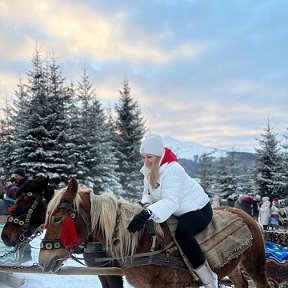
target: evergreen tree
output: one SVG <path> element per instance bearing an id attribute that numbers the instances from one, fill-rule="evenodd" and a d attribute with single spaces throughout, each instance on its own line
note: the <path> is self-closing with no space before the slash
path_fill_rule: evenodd
<path id="1" fill-rule="evenodd" d="M 206 153 L 202 154 L 199 161 L 200 167 L 200 181 L 201 185 L 204 190 L 210 197 L 218 193 L 216 192 L 218 191 L 214 191 L 213 174 L 214 174 L 213 165 L 213 161 L 214 161 L 213 157 L 211 157 L 210 153 Z"/>
<path id="2" fill-rule="evenodd" d="M 120 90 L 120 99 L 116 106 L 116 118 L 114 122 L 114 135 L 113 139 L 115 151 L 115 156 L 117 160 L 117 165 L 118 167 L 116 171 L 120 179 L 120 184 L 122 185 L 124 192 L 123 196 L 128 199 L 139 200 L 142 192 L 143 180 L 139 170 L 141 169 L 142 163 L 139 151 L 141 140 L 145 133 L 144 123 L 138 103 L 132 98 L 128 80 L 124 80 L 122 86 L 122 90 Z"/>
<path id="3" fill-rule="evenodd" d="M 253 193 L 253 195 L 259 194 L 258 187 L 257 189 L 257 184 L 255 181 L 256 177 L 257 178 L 255 173 L 257 173 L 254 166 L 248 166 L 243 172 L 238 175 L 238 186 L 237 190 L 238 194 L 240 194 L 244 195 L 249 193 Z"/>
<path id="4" fill-rule="evenodd" d="M 76 123 L 78 127 L 76 145 L 75 150 L 78 160 L 76 165 L 77 169 L 75 172 L 78 178 L 87 186 L 93 188 L 95 193 L 100 193 L 106 191 L 111 191 L 116 192 L 119 185 L 117 184 L 119 180 L 116 176 L 113 169 L 116 161 L 112 153 L 112 147 L 109 127 L 107 123 L 104 111 L 100 103 L 96 98 L 95 90 L 93 89 L 86 69 L 84 68 L 81 82 L 79 82 L 77 92 L 77 99 L 81 104 L 79 121 Z M 74 121 L 78 121 L 76 117 Z"/>
<path id="5" fill-rule="evenodd" d="M 11 115 L 10 110 L 11 112 L 10 106 L 7 102 L 7 98 L 6 100 L 6 107 L 7 108 L 3 109 L 4 115 L 5 118 L 0 120 L 0 172 L 1 176 L 7 179 L 9 179 L 12 173 L 12 166 L 11 155 L 14 149 L 14 146 L 12 128 L 10 123 Z"/>
<path id="6" fill-rule="evenodd" d="M 256 169 L 257 175 L 256 182 L 259 188 L 260 194 L 262 196 L 267 196 L 271 198 L 275 197 L 279 197 L 279 187 L 277 187 L 276 182 L 275 176 L 280 158 L 279 155 L 279 141 L 276 139 L 277 135 L 272 128 L 268 120 L 267 126 L 261 134 L 261 138 L 258 139 L 260 148 L 255 148 L 256 152 Z"/>
<path id="7" fill-rule="evenodd" d="M 63 139 L 63 133 L 67 128 L 67 124 L 65 112 L 65 102 L 67 98 L 60 69 L 54 59 L 46 64 L 45 66 L 41 58 L 40 52 L 37 49 L 32 59 L 32 70 L 27 73 L 28 81 L 26 85 L 19 85 L 19 89 L 15 103 L 15 109 L 16 113 L 13 121 L 16 143 L 15 150 L 13 154 L 14 160 L 14 165 L 23 167 L 32 176 L 48 175 L 53 183 L 58 184 L 65 176 L 65 161 L 62 154 L 64 150 L 59 139 Z"/>
<path id="8" fill-rule="evenodd" d="M 71 141 L 66 147 L 67 155 L 68 160 L 67 161 L 68 166 L 67 173 L 69 178 L 75 177 L 81 182 L 85 181 L 81 171 L 79 174 L 79 172 L 82 168 L 82 164 L 81 158 L 84 152 L 81 149 L 83 141 L 82 127 L 80 111 L 81 109 L 81 105 L 74 87 L 74 83 L 71 83 L 69 89 L 69 93 L 72 100 L 68 108 L 69 124 L 67 135 L 68 134 Z"/>
<path id="9" fill-rule="evenodd" d="M 28 90 L 26 86 L 20 77 L 19 83 L 15 92 L 15 99 L 13 102 L 13 106 L 9 107 L 10 111 L 9 120 L 11 124 L 11 132 L 13 140 L 13 146 L 14 148 L 12 152 L 9 156 L 9 160 L 11 164 L 10 169 L 14 169 L 21 166 L 21 164 L 26 162 L 25 154 L 23 149 L 22 141 L 27 135 L 27 126 L 30 116 L 31 118 L 30 111 L 30 103 L 31 99 L 29 95 Z"/>
<path id="10" fill-rule="evenodd" d="M 228 194 L 230 195 L 234 193 L 238 193 L 238 185 L 239 181 L 238 180 L 238 163 L 236 158 L 235 151 L 231 151 L 233 152 L 229 152 L 227 158 L 227 168 L 228 176 L 227 174 Z"/>
<path id="11" fill-rule="evenodd" d="M 15 128 L 16 146 L 13 154 L 14 160 L 13 164 L 26 169 L 27 174 L 35 175 L 42 170 L 43 165 L 45 165 L 43 160 L 43 145 L 49 145 L 46 137 L 48 136 L 47 131 L 43 125 L 48 124 L 43 122 L 47 107 L 49 105 L 47 97 L 47 71 L 44 70 L 40 52 L 36 50 L 31 62 L 32 62 L 32 70 L 27 73 L 28 78 L 28 82 L 25 86 L 21 86 L 18 94 L 19 98 L 16 101 L 16 114 L 12 124 Z"/>
<path id="12" fill-rule="evenodd" d="M 222 157 L 219 158 L 217 167 L 215 175 L 215 194 L 221 195 L 221 197 L 226 198 L 233 193 L 229 184 L 229 179 L 230 179 L 228 171 L 227 158 L 222 156 Z"/>
<path id="13" fill-rule="evenodd" d="M 47 129 L 49 132 L 51 139 L 49 151 L 46 156 L 46 167 L 45 169 L 53 182 L 57 185 L 62 181 L 67 183 L 68 179 L 66 172 L 68 167 L 66 149 L 67 144 L 70 140 L 67 133 L 69 125 L 68 108 L 71 100 L 68 88 L 64 84 L 65 79 L 62 75 L 62 72 L 59 65 L 56 62 L 54 57 L 52 60 L 48 62 L 48 71 L 47 75 L 48 81 L 48 93 L 49 109 L 47 115 L 46 114 L 48 124 Z"/>
<path id="14" fill-rule="evenodd" d="M 95 192 L 100 193 L 106 191 L 120 192 L 115 188 L 120 186 L 117 184 L 119 180 L 116 176 L 113 169 L 115 166 L 115 158 L 114 158 L 111 150 L 112 145 L 110 139 L 110 131 L 105 117 L 104 112 L 100 103 L 97 99 L 93 99 L 92 102 L 87 111 L 87 115 L 89 118 L 88 124 L 86 128 L 87 133 L 86 137 L 88 145 L 87 149 L 86 162 L 86 168 L 88 168 L 87 175 L 85 182 L 90 181 L 93 183 L 93 187 Z"/>
<path id="15" fill-rule="evenodd" d="M 89 161 L 87 153 L 91 147 L 87 140 L 91 132 L 87 129 L 92 127 L 88 125 L 91 120 L 88 111 L 90 106 L 93 98 L 95 97 L 95 93 L 90 82 L 89 77 L 85 68 L 84 67 L 83 73 L 77 87 L 75 91 L 75 102 L 73 120 L 74 127 L 72 128 L 75 133 L 73 136 L 73 143 L 75 144 L 73 152 L 70 158 L 70 161 L 74 161 L 74 176 L 76 176 L 80 183 L 84 183 L 86 177 L 89 172 L 89 168 L 87 166 L 88 161 Z M 77 110 L 79 111 L 77 116 Z"/>
<path id="16" fill-rule="evenodd" d="M 283 198 L 287 198 L 288 184 L 288 135 L 284 135 L 284 139 L 282 144 L 282 148 L 280 152 L 281 161 L 279 161 L 278 170 L 277 168 L 277 173 L 273 173 L 276 179 L 278 188 L 279 188 L 279 196 Z"/>

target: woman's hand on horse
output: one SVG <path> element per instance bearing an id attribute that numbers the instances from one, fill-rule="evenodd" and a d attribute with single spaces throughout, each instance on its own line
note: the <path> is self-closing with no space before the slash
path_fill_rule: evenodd
<path id="1" fill-rule="evenodd" d="M 129 224 L 127 228 L 130 233 L 135 233 L 136 231 L 140 231 L 143 227 L 146 222 L 147 222 L 151 215 L 152 214 L 150 210 L 148 209 L 143 209 L 140 213 L 136 214 Z"/>

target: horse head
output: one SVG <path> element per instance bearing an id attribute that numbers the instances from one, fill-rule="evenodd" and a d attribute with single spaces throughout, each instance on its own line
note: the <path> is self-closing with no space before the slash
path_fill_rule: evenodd
<path id="1" fill-rule="evenodd" d="M 47 207 L 47 204 L 51 199 L 54 193 L 54 189 L 48 185 L 49 177 L 40 177 L 33 180 L 29 180 L 22 185 L 18 189 L 14 206 L 10 207 L 10 214 L 2 230 L 1 237 L 6 246 L 16 246 L 28 240 L 31 235 L 45 222 L 45 215 Z"/>
<path id="2" fill-rule="evenodd" d="M 88 189 L 80 191 L 88 193 L 78 193 L 79 188 L 78 183 L 75 178 L 72 178 L 67 187 L 59 191 L 54 196 L 48 206 L 46 218 L 46 232 L 40 247 L 39 262 L 45 272 L 46 271 L 56 272 L 61 268 L 63 261 L 70 257 L 70 254 L 74 252 L 74 248 L 85 242 L 88 238 L 91 231 L 90 212 L 90 204 L 89 200 L 92 189 Z"/>

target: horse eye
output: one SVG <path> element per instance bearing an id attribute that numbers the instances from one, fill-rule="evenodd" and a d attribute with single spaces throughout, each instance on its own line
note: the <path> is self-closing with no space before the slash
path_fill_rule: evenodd
<path id="1" fill-rule="evenodd" d="M 62 221 L 62 217 L 60 216 L 54 216 L 53 219 L 54 223 L 58 223 Z"/>

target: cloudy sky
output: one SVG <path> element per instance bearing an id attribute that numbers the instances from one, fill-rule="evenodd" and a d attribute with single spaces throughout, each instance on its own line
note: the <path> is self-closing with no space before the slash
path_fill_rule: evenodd
<path id="1" fill-rule="evenodd" d="M 62 69 L 67 81 L 78 81 L 85 65 L 96 89 L 97 97 L 109 106 L 119 99 L 119 90 L 124 79 L 128 79 L 134 99 L 139 103 L 148 127 L 155 133 L 172 136 L 180 140 L 193 141 L 207 146 L 222 147 L 226 145 L 243 146 L 255 146 L 269 119 L 274 130 L 281 135 L 287 133 L 288 121 L 288 1 L 283 0 L 120 0 L 111 1 L 89 0 L 0 0 L 0 107 L 4 107 L 6 96 L 11 102 L 20 77 L 25 78 L 25 74 L 31 67 L 31 59 L 36 47 L 41 47 L 44 56 L 53 52 Z"/>

